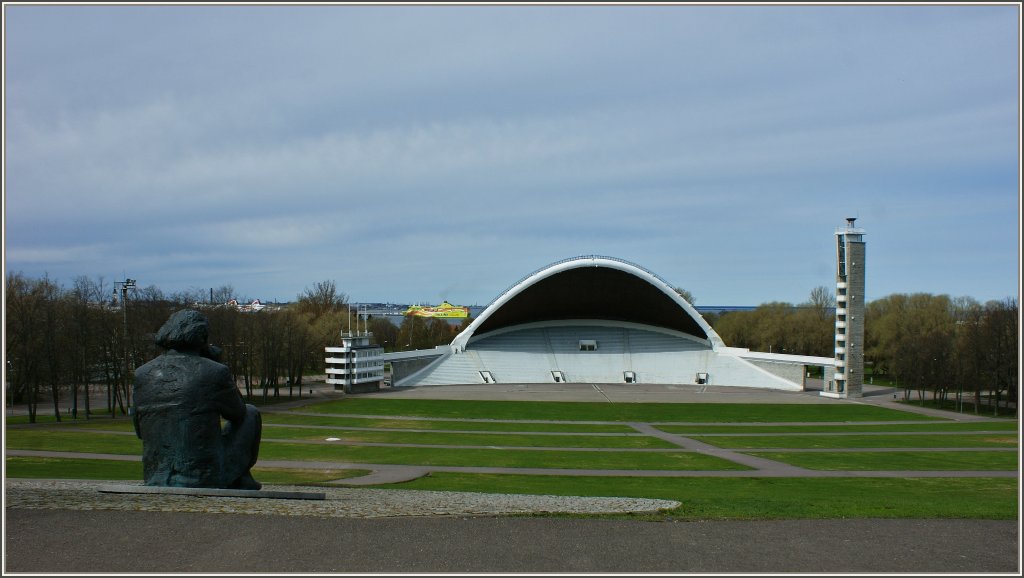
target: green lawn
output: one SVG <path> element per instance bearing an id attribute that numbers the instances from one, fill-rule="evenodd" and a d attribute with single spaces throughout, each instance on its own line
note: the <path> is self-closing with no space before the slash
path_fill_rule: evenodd
<path id="1" fill-rule="evenodd" d="M 893 452 L 758 452 L 745 453 L 814 470 L 862 471 L 866 470 L 887 471 L 1010 471 L 1018 469 L 1018 452 L 944 452 L 940 451 L 922 452 L 907 451 Z"/>
<path id="2" fill-rule="evenodd" d="M 142 481 L 142 461 L 106 460 L 67 458 L 26 457 L 15 456 L 6 458 L 6 473 L 9 478 L 117 480 Z M 289 469 L 267 468 L 256 466 L 252 471 L 255 478 L 264 484 L 301 485 L 322 483 L 334 480 L 365 475 L 370 470 L 359 470 L 319 469 L 312 467 L 305 469 Z"/>
<path id="3" fill-rule="evenodd" d="M 349 398 L 340 400 L 305 406 L 303 412 L 329 413 L 368 416 L 382 416 L 491 419 L 505 420 L 605 421 L 662 423 L 681 422 L 827 422 L 858 421 L 941 421 L 934 418 L 906 412 L 859 404 L 730 404 L 696 403 L 616 403 L 504 401 L 439 400 L 390 399 L 376 398 Z"/>
<path id="4" fill-rule="evenodd" d="M 495 467 L 599 469 L 710 470 L 747 469 L 741 465 L 693 452 L 668 450 L 655 452 L 526 450 L 471 448 L 466 449 L 389 447 L 277 442 L 265 438 L 260 447 L 260 460 L 303 460 L 315 462 L 341 462 Z M 142 442 L 133 435 L 99 432 L 86 432 L 48 428 L 28 429 L 8 429 L 6 446 L 10 449 L 141 455 Z"/>
<path id="5" fill-rule="evenodd" d="M 639 449 L 679 449 L 676 445 L 654 437 L 638 435 L 624 436 L 546 435 L 488 433 L 456 433 L 373 431 L 288 427 L 270 426 L 263 429 L 263 440 L 276 439 L 322 440 L 332 437 L 351 442 L 468 446 L 602 448 Z"/>
<path id="6" fill-rule="evenodd" d="M 269 484 L 320 484 L 361 473 L 354 469 L 336 469 L 327 463 L 624 470 L 708 471 L 747 470 L 745 466 L 701 453 L 682 450 L 653 436 L 592 434 L 638 433 L 626 422 L 652 423 L 664 431 L 814 470 L 1015 471 L 1019 464 L 1017 451 L 992 451 L 984 448 L 1017 448 L 1018 421 L 956 422 L 860 404 L 717 404 L 518 402 L 351 398 L 302 408 L 302 412 L 334 415 L 307 415 L 264 407 L 264 431 L 255 478 Z M 437 472 L 409 483 L 381 486 L 408 489 L 664 498 L 684 504 L 671 512 L 649 515 L 649 519 L 771 519 L 869 517 L 1014 519 L 1017 514 L 1018 480 L 1014 478 L 735 478 L 712 475 L 697 477 L 495 475 Z M 24 418 L 7 419 L 6 448 L 140 456 L 142 447 L 128 418 L 56 421 L 40 414 L 40 424 L 20 426 Z M 11 457 L 6 459 L 8 477 L 141 480 L 141 462 L 102 459 Z M 297 471 L 260 466 L 274 460 L 302 461 L 307 466 Z M 774 448 L 803 449 L 893 449 L 901 451 L 770 451 Z M 365 446 L 360 443 L 441 445 L 462 447 Z M 912 449 L 958 447 L 965 451 L 916 451 Z M 345 443 L 318 443 L 329 437 L 341 438 Z M 728 433 L 752 434 L 739 436 L 714 436 Z"/>
<path id="7" fill-rule="evenodd" d="M 789 448 L 812 449 L 857 448 L 988 448 L 996 447 L 1008 448 L 1017 446 L 1017 437 L 1004 434 L 958 435 L 926 434 L 904 435 L 852 435 L 800 435 L 778 436 L 767 435 L 753 436 L 692 436 L 692 438 L 718 447 L 734 449 L 755 448 Z"/>
<path id="8" fill-rule="evenodd" d="M 636 429 L 624 424 L 552 423 L 538 423 L 526 421 L 450 421 L 426 419 L 413 420 L 339 417 L 333 416 L 295 414 L 284 412 L 265 412 L 261 414 L 264 426 L 287 425 L 317 426 L 347 428 L 423 430 L 456 432 L 463 431 L 469 432 L 564 433 L 588 434 L 593 433 L 636 433 Z M 64 420 L 58 424 L 52 417 L 48 420 L 41 420 L 32 427 L 74 428 L 96 430 L 134 432 L 131 419 L 120 419 Z M 27 426 L 27 419 L 8 423 L 12 425 Z"/>
<path id="9" fill-rule="evenodd" d="M 6 449 L 56 451 L 61 452 L 94 453 L 142 455 L 142 442 L 134 434 L 82 431 L 60 428 L 40 427 L 38 428 L 8 428 L 5 437 Z"/>
<path id="10" fill-rule="evenodd" d="M 284 443 L 269 442 L 260 445 L 260 459 L 422 465 L 527 468 L 546 468 L 640 470 L 741 470 L 750 469 L 745 466 L 714 457 L 693 452 L 668 450 L 651 452 L 536 450 L 467 448 L 414 448 L 398 446 L 387 447 Z"/>
<path id="11" fill-rule="evenodd" d="M 698 435 L 730 433 L 811 433 L 830 432 L 834 433 L 879 432 L 914 432 L 929 431 L 938 432 L 983 431 L 1018 432 L 1018 421 L 1000 420 L 998 421 L 968 422 L 925 422 L 910 424 L 897 423 L 881 424 L 837 424 L 815 425 L 761 425 L 665 425 L 655 424 L 661 431 L 683 435 Z"/>
<path id="12" fill-rule="evenodd" d="M 601 433 L 635 433 L 635 429 L 623 424 L 539 423 L 519 420 L 502 422 L 481 420 L 467 421 L 450 421 L 431 419 L 412 420 L 406 419 L 345 417 L 278 412 L 266 412 L 262 414 L 264 424 L 291 424 L 373 428 L 382 429 L 405 429 L 459 431 L 532 432 Z"/>
<path id="13" fill-rule="evenodd" d="M 1017 419 L 1017 409 L 1003 407 L 993 408 L 987 399 L 983 399 L 981 406 L 975 412 L 975 405 L 973 400 L 973 396 L 965 397 L 962 407 L 959 406 L 954 396 L 948 398 L 944 401 L 931 399 L 923 400 L 916 399 L 916 393 L 912 393 L 911 399 L 900 402 L 910 405 L 939 409 L 971 415 L 971 414 L 992 417 L 1011 419 Z"/>
<path id="14" fill-rule="evenodd" d="M 652 519 L 715 520 L 881 518 L 949 518 L 1016 519 L 1018 508 L 1018 481 L 1010 478 L 727 478 L 713 477 L 661 478 L 538 476 L 446 473 L 440 472 L 401 485 L 406 489 L 438 490 L 556 495 L 640 497 L 681 501 L 682 506 L 662 514 L 647 516 Z"/>

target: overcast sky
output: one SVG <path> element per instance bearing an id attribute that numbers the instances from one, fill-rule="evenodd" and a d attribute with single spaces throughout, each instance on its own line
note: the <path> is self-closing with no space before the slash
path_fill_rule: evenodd
<path id="1" fill-rule="evenodd" d="M 584 253 L 630 260 L 691 291 L 698 305 L 754 305 L 770 301 L 803 302 L 815 286 L 834 284 L 834 232 L 850 216 L 867 232 L 867 299 L 912 292 L 971 296 L 983 301 L 1019 294 L 1019 8 L 1013 5 L 915 6 L 329 6 L 31 6 L 6 4 L 4 8 L 5 112 L 5 271 L 56 279 L 69 286 L 79 274 L 111 282 L 128 277 L 168 292 L 233 285 L 239 298 L 291 301 L 306 288 L 330 279 L 354 301 L 486 304 L 510 284 L 551 262 Z"/>

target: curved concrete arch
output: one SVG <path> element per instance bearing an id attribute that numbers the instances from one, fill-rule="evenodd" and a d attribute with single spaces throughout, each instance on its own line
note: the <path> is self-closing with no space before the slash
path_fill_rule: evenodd
<path id="1" fill-rule="evenodd" d="M 713 350 L 726 347 L 721 338 L 690 304 L 665 281 L 650 271 L 627 261 L 610 257 L 587 256 L 569 259 L 552 264 L 529 275 L 499 296 L 463 331 L 450 343 L 454 352 L 463 351 L 475 335 L 523 324 L 554 320 L 601 319 L 642 324 L 682 332 L 707 341 Z"/>
<path id="2" fill-rule="evenodd" d="M 697 336 L 662 327 L 654 327 L 647 325 L 629 322 L 588 319 L 572 320 L 571 325 L 575 327 L 602 327 L 641 331 L 646 331 L 688 341 L 705 348 L 711 348 L 710 342 Z M 473 336 L 468 343 L 471 347 L 487 339 L 509 333 L 533 329 L 544 329 L 561 327 L 566 325 L 566 321 L 545 321 L 501 328 L 486 333 Z"/>

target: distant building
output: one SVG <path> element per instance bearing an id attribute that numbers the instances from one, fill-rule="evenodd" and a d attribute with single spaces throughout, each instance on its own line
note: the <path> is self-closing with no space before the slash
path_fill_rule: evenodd
<path id="1" fill-rule="evenodd" d="M 372 391 L 379 391 L 384 379 L 384 348 L 372 343 L 373 334 L 368 332 L 360 334 L 358 333 L 342 332 L 342 347 L 325 347 L 327 383 L 334 385 L 335 390 L 342 389 L 347 393 L 364 393 Z"/>
<path id="2" fill-rule="evenodd" d="M 832 380 L 826 379 L 821 395 L 829 397 L 846 398 L 862 396 L 864 359 L 865 269 L 865 253 L 864 230 L 854 227 L 855 218 L 847 218 L 847 225 L 836 230 L 837 263 L 836 284 L 835 371 Z"/>

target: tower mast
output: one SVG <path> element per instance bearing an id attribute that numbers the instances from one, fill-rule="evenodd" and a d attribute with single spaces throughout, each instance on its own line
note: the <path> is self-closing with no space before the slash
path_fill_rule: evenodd
<path id="1" fill-rule="evenodd" d="M 837 270 L 836 278 L 835 365 L 833 379 L 826 378 L 821 396 L 843 398 L 862 398 L 864 358 L 865 270 L 865 253 L 864 230 L 855 226 L 856 218 L 846 218 L 847 225 L 836 229 Z"/>

